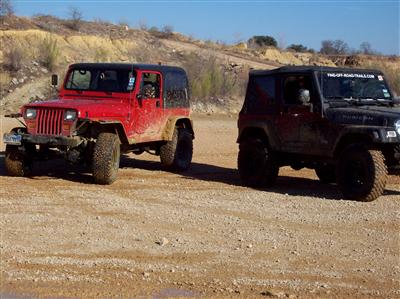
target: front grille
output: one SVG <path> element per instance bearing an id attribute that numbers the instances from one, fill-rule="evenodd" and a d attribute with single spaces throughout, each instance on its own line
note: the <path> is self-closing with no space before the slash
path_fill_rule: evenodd
<path id="1" fill-rule="evenodd" d="M 36 134 L 47 135 L 62 135 L 62 126 L 64 110 L 60 109 L 37 109 L 37 113 Z"/>

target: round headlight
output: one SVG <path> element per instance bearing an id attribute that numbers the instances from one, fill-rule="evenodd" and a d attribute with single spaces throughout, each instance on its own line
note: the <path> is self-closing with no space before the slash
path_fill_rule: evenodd
<path id="1" fill-rule="evenodd" d="M 398 134 L 400 135 L 400 119 L 395 122 L 395 127 Z"/>
<path id="2" fill-rule="evenodd" d="M 67 110 L 64 114 L 64 120 L 67 121 L 74 121 L 76 119 L 76 115 L 77 115 L 76 111 L 72 110 Z"/>
<path id="3" fill-rule="evenodd" d="M 27 110 L 26 108 L 25 114 L 25 118 L 28 119 L 35 119 L 37 114 L 36 109 L 28 108 Z"/>

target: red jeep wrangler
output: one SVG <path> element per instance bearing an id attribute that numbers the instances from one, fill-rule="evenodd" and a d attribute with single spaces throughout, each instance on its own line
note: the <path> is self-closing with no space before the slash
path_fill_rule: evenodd
<path id="1" fill-rule="evenodd" d="M 8 117 L 23 117 L 26 125 L 15 129 L 4 135 L 3 141 L 6 145 L 5 164 L 8 174 L 15 176 L 24 176 L 29 173 L 33 161 L 61 154 L 71 163 L 83 163 L 91 166 L 95 183 L 110 184 L 116 180 L 121 152 L 132 152 L 139 155 L 145 151 L 160 156 L 163 167 L 176 171 L 186 170 L 190 165 L 192 157 L 194 135 L 192 122 L 189 116 L 190 111 L 187 76 L 184 70 L 178 67 L 155 65 L 100 63 L 79 63 L 70 66 L 60 91 L 58 99 L 31 103 L 23 106 L 20 113 Z M 52 85 L 57 85 L 57 76 L 53 74 Z"/>

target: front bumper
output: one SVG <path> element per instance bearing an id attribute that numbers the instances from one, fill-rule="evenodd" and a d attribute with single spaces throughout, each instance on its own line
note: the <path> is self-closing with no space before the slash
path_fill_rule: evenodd
<path id="1" fill-rule="evenodd" d="M 5 133 L 3 136 L 3 143 L 11 145 L 21 145 L 25 143 L 53 146 L 59 146 L 76 147 L 83 142 L 83 138 L 76 136 L 72 137 L 60 136 L 38 135 L 25 134 L 9 133 Z"/>

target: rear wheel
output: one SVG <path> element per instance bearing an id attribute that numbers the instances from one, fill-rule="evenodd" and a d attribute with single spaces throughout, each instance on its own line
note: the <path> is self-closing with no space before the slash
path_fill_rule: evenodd
<path id="1" fill-rule="evenodd" d="M 172 140 L 161 146 L 160 151 L 160 157 L 161 163 L 164 168 L 173 170 L 178 171 L 182 171 L 187 170 L 190 166 L 192 158 L 193 152 L 193 139 L 192 135 L 188 129 L 184 128 L 175 128 L 173 135 Z"/>
<path id="2" fill-rule="evenodd" d="M 110 184 L 114 182 L 117 178 L 120 160 L 120 143 L 119 139 L 117 135 L 113 133 L 100 133 L 96 141 L 93 152 L 93 159 L 92 163 L 93 167 L 93 173 L 94 181 L 99 184 Z"/>
<path id="3" fill-rule="evenodd" d="M 319 167 L 315 169 L 316 174 L 321 182 L 327 184 L 334 183 L 336 182 L 336 178 L 335 167 L 336 166 L 327 164 L 328 165 L 319 166 Z"/>
<path id="4" fill-rule="evenodd" d="M 385 188 L 387 180 L 387 169 L 384 157 L 381 151 L 367 149 L 362 146 L 351 146 L 344 151 L 338 161 L 337 170 L 337 181 L 340 189 L 346 199 L 361 201 L 372 201 L 378 198 L 383 192 Z"/>
<path id="5" fill-rule="evenodd" d="M 257 138 L 251 138 L 240 143 L 238 159 L 238 167 L 241 179 L 246 186 L 257 187 L 268 187 L 274 185 L 276 181 L 279 172 L 279 168 L 272 152 L 262 140 Z"/>

